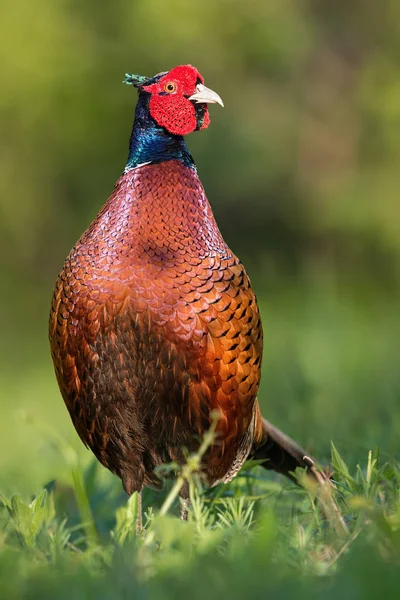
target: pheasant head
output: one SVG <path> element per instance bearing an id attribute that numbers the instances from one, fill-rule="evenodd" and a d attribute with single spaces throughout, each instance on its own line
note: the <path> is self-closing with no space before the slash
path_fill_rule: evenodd
<path id="1" fill-rule="evenodd" d="M 146 102 L 150 116 L 157 124 L 173 135 L 183 136 L 195 131 L 207 128 L 210 122 L 209 114 L 207 105 L 211 103 L 217 103 L 223 106 L 223 102 L 218 94 L 205 86 L 203 78 L 196 68 L 190 65 L 182 65 L 174 68 L 168 72 L 163 72 L 149 79 L 142 76 L 127 74 L 124 83 L 134 85 Z"/>

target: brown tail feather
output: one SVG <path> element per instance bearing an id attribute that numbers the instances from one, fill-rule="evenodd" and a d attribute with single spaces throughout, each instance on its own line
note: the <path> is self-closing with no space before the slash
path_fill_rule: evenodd
<path id="1" fill-rule="evenodd" d="M 326 518 L 332 522 L 339 535 L 344 536 L 348 536 L 348 529 L 338 506 L 332 493 L 334 486 L 331 481 L 330 476 L 324 472 L 319 470 L 315 467 L 314 460 L 295 442 L 278 429 L 263 417 L 261 423 L 260 440 L 253 449 L 252 456 L 256 459 L 260 459 L 266 461 L 261 464 L 264 468 L 274 470 L 285 475 L 299 484 L 292 474 L 298 466 L 305 469 L 310 476 L 318 483 L 318 498 Z"/>
<path id="2" fill-rule="evenodd" d="M 260 465 L 267 469 L 272 470 L 285 475 L 294 481 L 296 481 L 292 474 L 298 466 L 305 469 L 318 481 L 327 477 L 317 471 L 314 465 L 314 460 L 294 441 L 264 418 L 262 418 L 262 441 L 257 444 L 253 449 L 251 456 L 256 459 L 261 460 L 266 460 Z"/>

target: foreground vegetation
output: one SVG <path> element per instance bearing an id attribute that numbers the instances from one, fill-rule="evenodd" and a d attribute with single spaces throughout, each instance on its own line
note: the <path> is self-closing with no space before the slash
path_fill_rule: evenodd
<path id="1" fill-rule="evenodd" d="M 370 453 L 352 475 L 333 445 L 332 462 L 335 469 L 335 489 L 331 492 L 304 480 L 307 491 L 281 481 L 266 478 L 260 468 L 249 463 L 230 485 L 202 492 L 196 484 L 191 471 L 199 457 L 191 457 L 183 474 L 191 483 L 191 505 L 188 524 L 180 521 L 176 486 L 170 484 L 168 492 L 160 495 L 147 490 L 144 497 L 144 530 L 139 536 L 136 532 L 137 496 L 133 496 L 126 502 L 120 491 L 119 482 L 92 461 L 84 471 L 78 466 L 76 453 L 69 447 L 59 446 L 67 458 L 71 476 L 69 486 L 52 482 L 36 497 L 28 501 L 19 496 L 1 497 L 0 586 L 2 598 L 175 598 L 263 598 L 269 595 L 275 598 L 314 598 L 323 593 L 324 597 L 373 598 L 386 594 L 393 598 L 400 580 L 400 470 L 396 464 L 380 464 L 378 452 Z M 345 525 L 331 503 L 333 497 L 344 519 Z"/>

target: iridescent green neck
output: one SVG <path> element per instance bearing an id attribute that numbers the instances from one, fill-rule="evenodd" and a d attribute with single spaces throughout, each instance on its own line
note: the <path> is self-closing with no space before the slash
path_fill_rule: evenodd
<path id="1" fill-rule="evenodd" d="M 183 137 L 170 134 L 167 130 L 157 124 L 154 119 L 150 116 L 149 109 L 149 94 L 140 91 L 136 108 L 135 119 L 130 139 L 130 145 L 128 159 L 125 171 L 126 172 L 144 163 L 157 163 L 170 160 L 180 160 L 187 166 L 194 167 L 194 162 L 187 148 Z"/>

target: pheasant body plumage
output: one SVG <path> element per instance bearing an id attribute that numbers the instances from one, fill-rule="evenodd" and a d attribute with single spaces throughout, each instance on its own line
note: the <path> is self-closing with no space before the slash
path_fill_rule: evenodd
<path id="1" fill-rule="evenodd" d="M 105 206 L 68 256 L 56 284 L 50 318 L 50 341 L 58 383 L 76 429 L 83 441 L 102 463 L 122 479 L 125 490 L 130 493 L 147 485 L 159 486 L 160 482 L 154 471 L 161 463 L 185 461 L 185 450 L 195 451 L 204 432 L 210 427 L 212 410 L 219 411 L 216 440 L 204 458 L 202 471 L 210 485 L 231 480 L 251 452 L 266 461 L 265 466 L 287 474 L 297 466 L 306 466 L 303 451 L 261 417 L 257 400 L 261 369 L 262 345 L 262 328 L 257 302 L 244 267 L 223 240 L 193 163 L 179 129 L 184 133 L 209 126 L 207 103 L 221 100 L 216 94 L 204 87 L 203 79 L 192 66 L 178 68 L 147 81 L 136 79 L 139 95 L 127 166 Z M 177 97 L 179 112 L 173 110 L 173 94 Z"/>
<path id="2" fill-rule="evenodd" d="M 102 463 L 121 476 L 128 490 L 155 482 L 154 467 L 172 460 L 183 461 L 182 448 L 194 450 L 199 438 L 210 427 L 210 410 L 217 409 L 221 414 L 217 429 L 218 443 L 212 450 L 206 475 L 210 483 L 230 478 L 248 455 L 253 441 L 257 409 L 255 401 L 260 378 L 262 332 L 257 304 L 244 268 L 223 241 L 195 170 L 174 160 L 130 170 L 120 178 L 111 197 L 97 218 L 68 257 L 56 287 L 51 334 L 59 384 L 75 425 L 81 437 Z"/>

